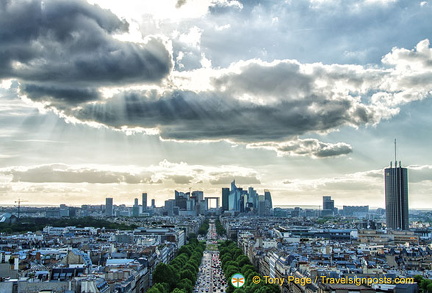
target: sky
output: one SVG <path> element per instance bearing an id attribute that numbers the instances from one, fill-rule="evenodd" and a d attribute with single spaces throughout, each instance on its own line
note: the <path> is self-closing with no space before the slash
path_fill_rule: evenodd
<path id="1" fill-rule="evenodd" d="M 0 1 L 0 205 L 14 205 L 17 200 L 28 206 L 65 204 L 75 206 L 86 204 L 105 204 L 105 197 L 113 197 L 114 203 L 130 205 L 144 192 L 160 206 L 168 199 L 174 198 L 174 191 L 203 190 L 205 196 L 221 196 L 221 187 L 227 187 L 234 178 L 238 187 L 253 187 L 262 195 L 267 188 L 271 192 L 274 205 L 322 205 L 322 196 L 331 196 L 336 206 L 359 205 L 384 208 L 384 190 L 383 171 L 395 158 L 395 138 L 397 142 L 396 159 L 408 168 L 410 209 L 432 208 L 432 115 L 432 51 L 430 43 L 432 39 L 432 1 L 399 0 L 240 0 L 144 0 L 94 0 L 88 1 L 30 0 L 18 1 Z"/>

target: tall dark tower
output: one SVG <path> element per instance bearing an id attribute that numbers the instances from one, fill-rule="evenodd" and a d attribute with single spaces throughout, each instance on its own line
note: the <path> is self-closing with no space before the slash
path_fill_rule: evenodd
<path id="1" fill-rule="evenodd" d="M 143 213 L 145 211 L 147 211 L 147 193 L 142 193 L 142 209 Z"/>
<path id="2" fill-rule="evenodd" d="M 272 199 L 271 194 L 269 190 L 265 189 L 264 192 L 264 193 L 266 204 L 270 210 L 271 209 L 273 208 L 272 202 Z"/>
<path id="3" fill-rule="evenodd" d="M 400 160 L 399 163 L 399 167 L 396 158 L 396 139 L 395 142 L 395 164 L 394 168 L 390 162 L 390 168 L 386 168 L 384 172 L 385 182 L 385 194 L 386 216 L 386 222 L 387 228 L 397 230 L 409 230 L 408 197 L 408 181 L 407 168 L 402 168 Z"/>
<path id="4" fill-rule="evenodd" d="M 224 211 L 228 211 L 229 209 L 229 198 L 230 192 L 229 188 L 222 188 L 222 210 Z"/>

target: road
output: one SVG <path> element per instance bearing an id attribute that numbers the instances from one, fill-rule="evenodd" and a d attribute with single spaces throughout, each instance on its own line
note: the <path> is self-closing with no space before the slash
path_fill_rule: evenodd
<path id="1" fill-rule="evenodd" d="M 207 248 L 204 252 L 201 264 L 199 269 L 197 281 L 193 292 L 212 293 L 220 293 L 225 292 L 227 286 L 225 277 L 222 271 L 221 264 L 219 257 L 219 252 L 217 249 L 217 244 L 218 234 L 217 236 L 214 220 L 209 221 L 209 228 L 206 239 L 207 244 Z"/>

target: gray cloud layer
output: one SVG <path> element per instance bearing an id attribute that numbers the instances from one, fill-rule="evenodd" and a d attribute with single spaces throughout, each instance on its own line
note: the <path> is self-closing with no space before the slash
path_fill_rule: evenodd
<path id="1" fill-rule="evenodd" d="M 298 139 L 287 142 L 279 143 L 271 142 L 273 143 L 254 143 L 247 145 L 251 148 L 263 148 L 273 150 L 280 156 L 308 156 L 316 158 L 322 158 L 333 157 L 350 154 L 352 151 L 352 147 L 345 143 L 323 143 L 316 139 Z"/>
<path id="2" fill-rule="evenodd" d="M 181 140 L 225 139 L 240 142 L 278 142 L 295 139 L 309 133 L 325 133 L 346 126 L 358 127 L 366 125 L 373 125 L 397 113 L 395 106 L 402 103 L 391 96 L 395 93 L 400 94 L 399 87 L 394 85 L 400 81 L 385 70 L 369 69 L 358 66 L 341 65 L 303 64 L 288 60 L 269 63 L 254 60 L 241 63 L 221 72 L 212 79 L 214 90 L 197 92 L 183 90 L 167 91 L 161 96 L 151 91 L 136 91 L 124 92 L 102 103 L 88 105 L 65 113 L 84 121 L 95 121 L 117 128 L 124 126 L 135 127 L 158 128 L 162 138 Z M 334 146 L 329 149 L 325 147 L 315 148 L 315 157 L 325 157 L 333 154 L 346 154 L 351 151 L 350 146 L 339 146 L 336 152 Z M 372 99 L 370 92 L 382 92 L 389 95 L 388 99 Z M 428 86 L 426 82 L 416 84 L 420 91 L 427 95 Z M 383 86 L 386 82 L 390 87 Z"/>
<path id="3" fill-rule="evenodd" d="M 427 64 L 431 61 L 429 43 L 422 40 L 414 50 L 395 49 L 384 57 L 383 62 L 392 69 L 365 68 L 361 66 L 347 65 L 302 64 L 287 59 L 270 63 L 254 60 L 234 64 L 230 68 L 213 72 L 210 85 L 214 88 L 205 91 L 167 90 L 161 95 L 155 91 L 125 90 L 111 98 L 95 103 L 83 104 L 78 108 L 68 106 L 69 100 L 68 92 L 44 91 L 35 86 L 26 88 L 28 93 L 32 92 L 35 99 L 42 96 L 41 92 L 57 103 L 56 108 L 62 109 L 65 115 L 75 117 L 82 121 L 97 122 L 114 128 L 131 127 L 158 128 L 161 137 L 165 139 L 184 140 L 216 140 L 225 139 L 242 143 L 257 143 L 254 147 L 262 143 L 264 148 L 270 148 L 266 143 L 271 142 L 279 145 L 270 147 L 283 155 L 311 155 L 318 158 L 336 156 L 352 152 L 351 146 L 343 143 L 329 144 L 311 140 L 298 140 L 299 136 L 316 133 L 321 134 L 333 131 L 345 126 L 358 127 L 373 125 L 399 112 L 398 105 L 427 97 L 430 90 L 430 69 Z M 406 60 L 406 55 L 415 56 L 416 63 L 411 61 L 412 70 L 400 70 Z M 97 99 L 97 94 L 83 88 L 81 96 Z M 282 144 L 285 140 L 295 142 Z"/>
<path id="4" fill-rule="evenodd" d="M 109 11 L 82 1 L 42 1 L 35 0 L 31 1 L 3 1 L 0 9 L 0 78 L 18 78 L 25 82 L 39 82 L 44 84 L 38 85 L 40 93 L 45 87 L 48 94 L 54 92 L 53 87 L 58 87 L 61 94 L 66 83 L 70 94 L 70 83 L 95 87 L 101 84 L 115 84 L 127 82 L 158 82 L 170 72 L 172 66 L 170 55 L 161 41 L 153 38 L 148 40 L 147 44 L 141 44 L 129 42 L 122 42 L 114 38 L 112 34 L 128 32 L 128 24 Z M 76 95 L 77 99 L 86 99 Z"/>
<path id="5" fill-rule="evenodd" d="M 269 44 L 264 27 L 277 28 L 271 37 L 279 36 L 281 44 L 290 43 L 293 36 L 283 34 L 305 28 L 306 23 L 297 17 L 306 9 L 308 16 L 322 16 L 309 24 L 313 28 L 325 23 L 324 29 L 336 28 L 328 18 L 328 11 L 341 4 L 356 21 L 350 22 L 343 13 L 336 17 L 337 24 L 349 23 L 349 27 L 336 27 L 341 31 L 340 40 L 346 40 L 352 30 L 366 33 L 360 24 L 369 19 L 366 11 L 373 10 L 373 18 L 383 17 L 391 11 L 401 15 L 400 9 L 392 4 L 374 3 L 358 1 L 358 11 L 340 1 L 309 2 L 305 4 L 283 3 L 275 4 L 271 1 L 249 2 L 224 2 L 214 4 L 205 19 L 196 22 L 197 27 L 188 22 L 174 31 L 180 36 L 172 38 L 173 54 L 177 62 L 175 67 L 165 44 L 158 38 L 150 37 L 145 44 L 119 41 L 112 35 L 128 31 L 128 24 L 109 11 L 82 1 L 34 1 L 4 2 L 0 7 L 0 78 L 18 78 L 21 84 L 20 91 L 34 101 L 41 102 L 65 115 L 86 122 L 97 122 L 113 128 L 157 128 L 163 139 L 195 141 L 224 139 L 274 150 L 281 155 L 309 155 L 320 158 L 349 154 L 353 150 L 347 143 L 326 143 L 298 137 L 313 134 L 324 134 L 345 127 L 359 127 L 373 125 L 398 113 L 401 104 L 427 97 L 431 89 L 431 51 L 427 40 L 421 41 L 414 50 L 395 48 L 383 58 L 381 67 L 311 63 L 303 63 L 290 59 L 276 60 L 285 57 L 281 49 L 264 48 L 271 54 L 265 56 L 256 52 L 261 47 L 256 40 Z M 228 67 L 203 72 L 211 82 L 198 91 L 176 84 L 176 75 L 173 68 L 190 74 L 190 80 L 198 76 L 186 70 L 199 67 L 204 55 L 219 64 L 232 64 Z M 155 83 L 161 86 L 158 90 L 131 90 L 127 86 L 131 84 Z M 119 87 L 119 92 L 110 98 L 102 97 L 101 86 L 113 86 Z M 241 27 L 235 32 L 228 21 L 234 19 L 247 19 L 248 29 Z M 239 61 L 240 49 L 251 45 L 246 56 L 249 60 Z M 227 36 L 244 41 L 242 45 L 232 39 L 228 43 L 231 49 L 221 46 L 220 41 L 228 41 Z M 411 12 L 418 11 L 420 6 L 403 2 Z M 161 81 L 166 77 L 173 87 L 163 89 Z M 288 28 L 281 20 L 296 23 L 301 27 Z M 224 53 L 237 62 L 225 62 L 219 53 Z M 254 44 L 237 34 L 248 31 L 244 36 L 253 36 Z M 178 1 L 178 9 L 190 3 Z M 189 32 L 193 36 L 191 41 L 184 37 Z M 336 52 L 342 50 L 334 42 Z M 249 17 L 266 15 L 263 19 Z M 166 31 L 170 26 L 161 25 Z M 188 178 L 173 179 L 184 181 Z"/>
<path id="6" fill-rule="evenodd" d="M 192 184 L 196 178 L 199 182 L 207 181 L 214 185 L 221 184 L 226 184 L 230 182 L 234 179 L 238 179 L 245 184 L 252 183 L 260 183 L 256 173 L 252 170 L 248 169 L 240 169 L 229 166 L 220 166 L 217 171 L 213 168 L 190 166 L 184 163 L 176 164 L 165 161 L 156 166 L 152 166 L 132 171 L 127 170 L 128 168 L 122 168 L 126 170 L 110 170 L 105 167 L 96 167 L 74 166 L 63 164 L 54 164 L 25 167 L 13 167 L 0 169 L 0 175 L 10 177 L 10 182 L 15 183 L 21 182 L 36 183 L 92 183 L 107 184 L 116 183 L 139 184 L 160 184 L 170 180 L 177 184 Z"/>
<path id="7" fill-rule="evenodd" d="M 188 92 L 175 92 L 167 96 L 161 97 L 148 97 L 146 93 L 131 93 L 115 98 L 105 105 L 91 105 L 71 114 L 82 120 L 95 121 L 118 128 L 124 125 L 132 127 L 137 126 L 150 128 L 159 127 L 161 136 L 166 139 L 191 140 L 214 139 L 229 139 L 241 142 L 280 140 L 286 139 L 309 132 L 324 132 L 346 124 L 359 125 L 376 122 L 374 114 L 364 106 L 355 104 L 351 101 L 344 99 L 330 103 L 323 97 L 311 96 L 301 101 L 282 101 L 269 105 L 258 105 L 250 102 L 237 100 L 229 96 Z M 316 108 L 312 109 L 313 104 Z"/>
<path id="8" fill-rule="evenodd" d="M 66 165 L 60 164 L 54 164 L 52 165 L 46 165 L 33 167 L 26 170 L 19 170 L 14 169 L 6 170 L 2 173 L 6 175 L 12 175 L 12 182 L 25 182 L 40 183 L 51 182 L 84 183 L 82 182 L 93 183 L 101 183 L 105 184 L 110 183 L 119 183 L 123 182 L 131 184 L 144 183 L 152 183 L 151 177 L 152 173 L 134 174 L 126 172 L 120 172 L 100 170 L 88 168 L 79 168 L 81 169 L 72 168 Z"/>

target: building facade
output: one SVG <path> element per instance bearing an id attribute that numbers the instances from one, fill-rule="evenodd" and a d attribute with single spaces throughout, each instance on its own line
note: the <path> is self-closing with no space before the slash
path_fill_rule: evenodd
<path id="1" fill-rule="evenodd" d="M 106 216 L 108 217 L 112 217 L 114 215 L 113 206 L 113 198 L 106 198 L 105 213 Z"/>
<path id="2" fill-rule="evenodd" d="M 399 161 L 399 167 L 396 161 L 394 168 L 390 163 L 390 168 L 386 168 L 384 172 L 385 182 L 385 194 L 386 216 L 386 222 L 387 228 L 397 230 L 409 230 L 408 197 L 408 181 L 407 168 L 402 168 Z"/>
<path id="3" fill-rule="evenodd" d="M 143 212 L 147 211 L 148 200 L 147 193 L 142 193 L 142 210 Z"/>
<path id="4" fill-rule="evenodd" d="M 229 209 L 229 198 L 230 192 L 229 188 L 222 188 L 222 210 L 224 211 L 228 211 Z"/>

